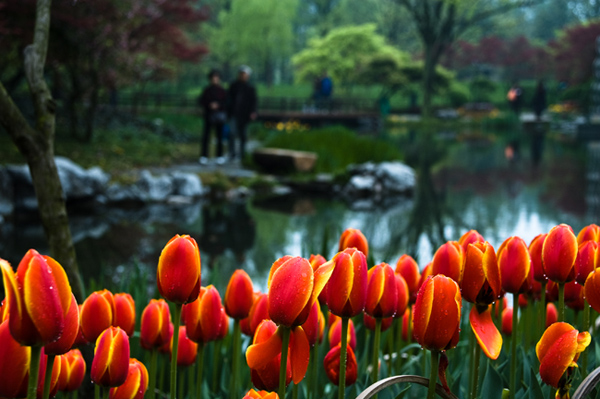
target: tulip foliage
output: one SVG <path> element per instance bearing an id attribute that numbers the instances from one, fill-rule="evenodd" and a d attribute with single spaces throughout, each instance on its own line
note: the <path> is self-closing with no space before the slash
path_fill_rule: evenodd
<path id="1" fill-rule="evenodd" d="M 324 397 L 352 397 L 378 380 L 396 374 L 419 374 L 427 377 L 430 398 L 437 387 L 460 397 L 478 398 L 508 390 L 509 397 L 566 397 L 591 369 L 600 366 L 600 359 L 587 354 L 596 338 L 591 317 L 600 312 L 600 227 L 591 224 L 577 233 L 563 223 L 534 237 L 528 246 L 521 237 L 509 237 L 496 248 L 474 229 L 435 249 L 430 263 L 421 268 L 415 257 L 401 255 L 392 268 L 383 258 L 379 264 L 367 263 L 368 240 L 360 230 L 348 229 L 340 236 L 338 252 L 329 259 L 318 254 L 288 255 L 275 260 L 265 281 L 254 281 L 242 264 L 228 280 L 214 280 L 202 287 L 200 252 L 193 237 L 178 234 L 166 244 L 157 262 L 156 292 L 162 299 L 145 297 L 138 291 L 114 293 L 105 288 L 90 293 L 81 305 L 76 302 L 63 269 L 55 260 L 30 249 L 15 270 L 5 260 L 0 260 L 6 297 L 0 304 L 0 398 L 90 396 L 84 380 L 88 373 L 98 398 L 103 391 L 109 398 L 135 398 L 176 397 L 285 398 L 314 399 Z M 424 397 L 423 391 L 391 386 L 381 397 Z M 431 353 L 431 362 L 425 360 L 426 353 Z"/>

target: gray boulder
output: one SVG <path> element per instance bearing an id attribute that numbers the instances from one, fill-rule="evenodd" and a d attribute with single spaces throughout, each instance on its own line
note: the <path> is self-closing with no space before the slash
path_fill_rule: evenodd
<path id="1" fill-rule="evenodd" d="M 383 162 L 377 166 L 374 173 L 375 177 L 382 183 L 384 191 L 388 191 L 394 193 L 406 193 L 410 191 L 415 187 L 416 179 L 414 170 L 410 167 L 400 162 Z"/>
<path id="2" fill-rule="evenodd" d="M 165 201 L 169 196 L 173 194 L 173 181 L 169 176 L 165 175 L 154 177 L 149 171 L 145 170 L 141 172 L 139 180 L 135 183 L 135 187 L 138 191 L 139 198 L 145 202 L 158 202 Z"/>
<path id="3" fill-rule="evenodd" d="M 348 173 L 350 177 L 342 190 L 343 195 L 347 197 L 362 198 L 369 197 L 378 201 L 385 196 L 387 197 L 397 195 L 408 194 L 413 191 L 416 181 L 414 170 L 408 166 L 400 162 L 384 162 L 379 164 L 368 163 L 357 165 L 352 165 L 348 167 Z"/>
<path id="4" fill-rule="evenodd" d="M 171 175 L 173 186 L 173 194 L 176 195 L 186 197 L 197 197 L 202 196 L 204 192 L 203 188 L 202 183 L 198 175 L 190 173 L 178 172 L 172 172 Z"/>
<path id="5" fill-rule="evenodd" d="M 104 172 L 101 168 L 96 166 L 86 170 L 67 158 L 63 157 L 56 157 L 55 159 L 64 194 L 68 200 L 87 198 L 94 197 L 104 192 L 110 179 L 110 175 Z"/>

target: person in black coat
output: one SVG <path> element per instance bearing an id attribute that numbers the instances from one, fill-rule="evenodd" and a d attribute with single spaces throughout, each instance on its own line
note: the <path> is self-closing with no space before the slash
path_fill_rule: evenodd
<path id="1" fill-rule="evenodd" d="M 231 127 L 232 133 L 229 140 L 229 155 L 232 161 L 238 157 L 241 161 L 245 155 L 245 149 L 247 138 L 247 126 L 249 122 L 256 119 L 257 115 L 257 98 L 256 89 L 248 83 L 252 70 L 246 65 L 240 67 L 237 80 L 232 83 L 228 90 L 228 115 L 232 122 Z M 236 138 L 240 140 L 239 151 L 239 155 L 236 150 L 235 142 Z"/>
<path id="2" fill-rule="evenodd" d="M 547 106 L 546 97 L 546 91 L 543 82 L 539 81 L 535 92 L 532 101 L 532 105 L 534 112 L 536 116 L 536 120 L 539 121 L 541 120 L 541 116 Z"/>
<path id="3" fill-rule="evenodd" d="M 198 100 L 200 105 L 204 111 L 204 130 L 202 139 L 200 163 L 205 165 L 208 161 L 208 153 L 210 138 L 210 134 L 213 127 L 215 128 L 217 139 L 217 164 L 223 164 L 225 160 L 223 156 L 223 131 L 226 120 L 226 105 L 227 93 L 220 83 L 219 71 L 213 70 L 208 75 L 210 83 L 202 92 Z"/>

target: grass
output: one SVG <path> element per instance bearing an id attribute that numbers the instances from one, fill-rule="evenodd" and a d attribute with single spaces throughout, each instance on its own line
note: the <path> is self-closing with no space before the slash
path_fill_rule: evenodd
<path id="1" fill-rule="evenodd" d="M 265 147 L 271 147 L 303 151 L 315 152 L 319 156 L 315 169 L 315 173 L 336 173 L 343 172 L 348 165 L 355 163 L 392 161 L 402 159 L 402 153 L 395 145 L 391 145 L 389 141 L 367 136 L 360 136 L 352 131 L 342 127 L 331 127 L 304 131 L 281 132 L 273 131 L 264 142 Z"/>

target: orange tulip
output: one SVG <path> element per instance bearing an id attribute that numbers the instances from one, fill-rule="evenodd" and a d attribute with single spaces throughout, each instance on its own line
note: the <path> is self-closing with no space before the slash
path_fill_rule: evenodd
<path id="1" fill-rule="evenodd" d="M 195 240 L 191 237 L 187 235 L 175 235 L 164 247 L 159 258 L 157 273 L 157 284 L 160 295 L 167 300 L 179 304 L 184 304 L 195 301 L 199 294 L 201 283 L 201 261 L 199 248 Z"/>
<path id="2" fill-rule="evenodd" d="M 4 285 L 10 310 L 9 315 L 9 326 L 12 335 L 20 344 L 28 346 L 48 344 L 58 339 L 63 332 L 65 321 L 65 317 L 70 308 L 72 297 L 71 290 L 66 273 L 60 264 L 50 257 L 41 255 L 31 248 L 26 254 L 21 261 L 15 274 L 7 261 L 0 259 L 0 269 L 2 270 Z"/>
<path id="3" fill-rule="evenodd" d="M 317 254 L 318 255 L 311 255 L 308 261 L 313 269 L 313 271 L 315 271 L 322 265 L 327 262 L 325 258 L 321 255 Z"/>
<path id="4" fill-rule="evenodd" d="M 510 293 L 517 294 L 525 291 L 528 287 L 527 279 L 530 273 L 531 261 L 529 251 L 524 241 L 519 237 L 510 237 L 503 242 L 499 248 L 497 254 L 498 266 L 499 264 L 502 286 L 503 290 Z"/>
<path id="5" fill-rule="evenodd" d="M 324 328 L 324 317 L 321 311 L 320 306 L 318 301 L 315 301 L 312 307 L 307 320 L 302 326 L 302 327 L 306 334 L 310 346 L 313 347 L 316 343 L 321 341 L 323 336 Z"/>
<path id="6" fill-rule="evenodd" d="M 576 311 L 580 311 L 584 309 L 585 304 L 584 291 L 584 287 L 575 281 L 570 282 L 565 284 L 565 289 L 564 293 L 565 305 L 570 308 Z"/>
<path id="7" fill-rule="evenodd" d="M 402 339 L 406 342 L 412 342 L 414 339 L 414 325 L 413 320 L 411 316 L 412 313 L 410 309 L 407 308 L 403 316 L 402 317 Z M 409 338 L 408 334 L 409 324 L 410 322 L 410 327 L 411 335 Z"/>
<path id="8" fill-rule="evenodd" d="M 558 312 L 556 307 L 552 302 L 548 302 L 550 303 L 547 303 L 546 316 L 546 323 L 545 327 L 547 328 L 554 323 L 558 321 Z"/>
<path id="9" fill-rule="evenodd" d="M 539 282 L 543 282 L 548 280 L 548 279 L 545 273 L 542 258 L 542 253 L 543 245 L 548 234 L 540 234 L 534 238 L 531 242 L 529 246 L 529 250 L 531 259 L 531 263 L 533 267 L 534 273 L 534 279 Z"/>
<path id="10" fill-rule="evenodd" d="M 586 241 L 578 246 L 578 253 L 575 264 L 576 281 L 581 285 L 585 285 L 585 282 L 590 273 L 598 267 L 598 258 L 600 254 L 598 250 L 598 243 L 595 241 Z"/>
<path id="11" fill-rule="evenodd" d="M 548 283 L 546 287 L 546 300 L 550 302 L 555 302 L 558 298 L 558 284 L 552 281 L 548 281 Z"/>
<path id="12" fill-rule="evenodd" d="M 179 326 L 179 341 L 177 353 L 177 365 L 180 367 L 188 367 L 194 364 L 196 360 L 197 355 L 197 351 L 198 345 L 190 339 L 189 339 L 187 335 L 185 326 Z M 172 357 L 173 355 L 173 339 L 171 339 L 170 346 L 170 351 Z"/>
<path id="13" fill-rule="evenodd" d="M 570 386 L 570 378 L 563 378 L 564 374 L 570 375 L 572 371 L 573 367 L 577 367 L 577 362 L 580 353 L 584 351 L 591 341 L 590 333 L 586 332 L 580 333 L 568 323 L 558 322 L 547 328 L 536 346 L 536 352 L 540 365 L 540 376 L 545 383 L 553 387 L 559 389 L 556 396 L 561 398 L 568 397 L 568 393 Z"/>
<path id="14" fill-rule="evenodd" d="M 435 275 L 442 274 L 452 279 L 456 282 L 459 282 L 464 260 L 464 253 L 463 248 L 457 241 L 450 241 L 439 247 L 434 256 L 432 263 L 431 274 Z"/>
<path id="15" fill-rule="evenodd" d="M 421 277 L 419 283 L 419 290 L 421 287 L 427 279 L 428 277 L 432 275 L 432 268 L 433 262 L 429 262 L 422 271 L 421 273 Z M 417 293 L 418 295 L 418 290 Z M 416 302 L 416 297 L 415 300 Z"/>
<path id="16" fill-rule="evenodd" d="M 401 317 L 405 312 L 410 303 L 409 288 L 406 281 L 401 275 L 396 273 L 395 275 L 395 279 L 397 295 L 396 311 L 394 317 Z M 416 295 L 415 298 L 416 301 Z"/>
<path id="17" fill-rule="evenodd" d="M 428 279 L 419 290 L 413 316 L 414 324 L 414 335 L 418 343 L 426 349 L 437 351 L 446 350 L 455 347 L 458 342 L 461 310 L 461 297 L 458 285 L 454 280 L 443 275 L 437 275 Z"/>
<path id="18" fill-rule="evenodd" d="M 151 299 L 149 303 L 144 310 L 141 317 L 140 343 L 143 348 L 148 350 L 155 349 L 170 343 L 173 333 L 170 320 L 171 318 L 169 308 L 166 302 L 162 299 Z"/>
<path id="19" fill-rule="evenodd" d="M 221 340 L 225 338 L 227 336 L 229 329 L 229 318 L 226 313 L 224 308 L 222 308 L 221 311 L 221 320 L 222 318 L 221 327 L 217 340 Z"/>
<path id="20" fill-rule="evenodd" d="M 108 387 L 115 387 L 124 383 L 128 374 L 130 350 L 129 343 L 129 339 L 125 331 L 118 327 L 111 326 L 101 333 L 97 340 L 90 375 L 93 382 L 101 386 Z"/>
<path id="21" fill-rule="evenodd" d="M 79 322 L 78 331 L 73 347 L 81 347 L 86 345 L 90 342 L 84 337 L 81 322 L 81 313 L 83 306 L 82 304 L 78 304 Z"/>
<path id="22" fill-rule="evenodd" d="M 351 228 L 347 228 L 342 234 L 340 238 L 339 245 L 339 251 L 341 252 L 348 248 L 355 248 L 362 252 L 367 258 L 368 254 L 368 242 L 366 238 L 360 230 Z"/>
<path id="23" fill-rule="evenodd" d="M 252 282 L 248 274 L 243 270 L 239 269 L 234 272 L 229 281 L 226 291 L 224 303 L 225 310 L 228 316 L 238 320 L 248 317 L 254 298 L 254 294 Z"/>
<path id="24" fill-rule="evenodd" d="M 168 327 L 168 336 L 170 337 L 168 342 L 165 342 L 162 346 L 158 347 L 158 349 L 159 353 L 163 353 L 166 354 L 171 355 L 171 345 L 174 332 L 174 324 L 171 322 L 169 322 Z"/>
<path id="25" fill-rule="evenodd" d="M 305 258 L 286 256 L 279 259 L 272 265 L 268 281 L 269 292 L 268 297 L 268 308 L 270 319 L 280 326 L 295 327 L 303 324 L 307 319 L 311 309 L 325 285 L 334 271 L 335 263 L 331 262 L 323 264 L 314 273 L 310 264 Z"/>
<path id="26" fill-rule="evenodd" d="M 115 311 L 113 325 L 122 328 L 126 332 L 128 336 L 132 336 L 135 329 L 135 302 L 131 295 L 127 293 L 119 293 L 114 295 Z"/>
<path id="27" fill-rule="evenodd" d="M 513 308 L 508 308 L 507 306 L 502 312 L 502 316 L 501 325 L 502 333 L 508 336 L 512 336 L 512 324 L 513 312 Z"/>
<path id="28" fill-rule="evenodd" d="M 263 390 L 258 392 L 253 389 L 250 389 L 242 399 L 279 399 L 278 393 L 274 392 L 268 392 Z"/>
<path id="29" fill-rule="evenodd" d="M 51 372 L 49 392 L 49 397 L 53 397 L 57 394 L 59 387 L 59 381 L 61 372 L 61 368 L 62 364 L 58 356 L 53 363 L 53 366 Z M 48 357 L 42 349 L 42 355 L 40 360 L 40 364 L 38 377 L 37 396 L 38 398 L 42 398 L 44 389 L 44 383 L 46 376 L 48 361 Z"/>
<path id="30" fill-rule="evenodd" d="M 114 295 L 109 291 L 105 289 L 91 293 L 83 304 L 81 310 L 81 317 L 80 321 L 84 337 L 88 342 L 92 342 L 96 341 L 100 334 L 114 323 L 115 308 Z"/>
<path id="31" fill-rule="evenodd" d="M 149 379 L 148 373 L 146 367 L 136 359 L 129 359 L 129 369 L 127 377 L 123 385 L 116 387 L 110 389 L 109 398 L 112 399 L 143 399 L 145 393 L 148 387 Z"/>
<path id="32" fill-rule="evenodd" d="M 477 242 L 474 244 L 469 244 L 467 248 L 464 267 L 461 275 L 462 295 L 465 300 L 486 307 L 497 300 L 501 293 L 502 287 L 499 268 L 494 248 L 487 242 Z"/>
<path id="33" fill-rule="evenodd" d="M 376 327 L 376 319 L 370 316 L 366 313 L 364 313 L 363 316 L 363 322 L 365 326 L 368 330 L 374 331 Z M 389 317 L 385 318 L 382 318 L 381 328 L 381 332 L 385 331 L 391 327 L 394 319 L 393 317 Z"/>
<path id="34" fill-rule="evenodd" d="M 584 294 L 586 299 L 588 303 L 596 312 L 600 312 L 600 273 L 597 268 L 587 277 L 584 287 Z"/>
<path id="35" fill-rule="evenodd" d="M 73 349 L 60 357 L 61 365 L 61 370 L 59 378 L 58 387 L 59 390 L 65 392 L 70 392 L 78 390 L 83 382 L 86 370 L 86 364 L 81 353 L 78 349 Z"/>
<path id="36" fill-rule="evenodd" d="M 6 397 L 11 398 L 27 396 L 27 389 L 31 350 L 30 347 L 20 345 L 12 336 L 9 330 L 9 321 L 6 320 L 0 324 L 0 397 Z"/>
<path id="37" fill-rule="evenodd" d="M 268 306 L 268 295 L 263 293 L 259 293 L 259 295 L 255 297 L 254 303 L 253 303 L 248 316 L 240 322 L 240 326 L 243 333 L 251 337 L 253 337 L 258 326 L 264 319 L 269 319 Z"/>
<path id="38" fill-rule="evenodd" d="M 221 328 L 221 324 L 223 320 L 221 314 L 221 308 L 222 308 L 220 295 L 213 285 L 201 289 L 201 293 L 197 300 L 183 306 L 182 317 L 185 323 L 188 338 L 197 343 L 207 343 L 218 339 Z"/>
<path id="39" fill-rule="evenodd" d="M 590 224 L 582 229 L 577 236 L 577 241 L 579 245 L 580 245 L 586 241 L 590 241 L 599 242 L 600 240 L 600 227 L 595 224 Z"/>
<path id="40" fill-rule="evenodd" d="M 409 290 L 410 299 L 410 303 L 414 303 L 419 288 L 420 278 L 420 274 L 418 265 L 416 261 L 409 255 L 404 254 L 397 260 L 396 266 L 395 273 L 403 277 L 406 283 Z"/>
<path id="41" fill-rule="evenodd" d="M 9 312 L 8 309 L 8 302 L 7 300 L 4 300 L 0 301 L 0 323 L 8 319 Z"/>
<path id="42" fill-rule="evenodd" d="M 328 334 L 328 338 L 331 349 L 332 348 L 341 343 L 341 326 L 342 328 L 341 318 L 335 316 L 334 320 L 330 327 Z M 354 324 L 350 318 L 348 327 L 347 340 L 348 344 L 352 349 L 356 349 L 357 340 L 356 335 Z"/>
<path id="43" fill-rule="evenodd" d="M 545 272 L 549 280 L 562 283 L 573 281 L 575 277 L 575 273 L 574 266 L 578 251 L 577 240 L 570 226 L 565 224 L 561 224 L 552 228 L 548 234 L 543 245 L 542 256 Z"/>
<path id="44" fill-rule="evenodd" d="M 485 242 L 485 240 L 481 234 L 475 230 L 469 230 L 469 231 L 462 235 L 458 242 L 463 248 L 463 249 L 466 253 L 469 244 L 473 244 L 479 242 Z"/>
<path id="45" fill-rule="evenodd" d="M 79 309 L 74 295 L 72 294 L 71 304 L 68 312 L 65 317 L 65 325 L 62 334 L 59 339 L 49 344 L 45 345 L 44 349 L 47 355 L 61 355 L 70 351 L 77 337 L 79 330 Z"/>
<path id="46" fill-rule="evenodd" d="M 281 328 L 277 328 L 274 322 L 270 320 L 264 320 L 257 329 L 252 345 L 249 346 L 246 352 L 247 363 L 251 370 L 252 381 L 257 388 L 268 390 L 274 390 L 278 387 L 279 381 L 279 370 L 281 361 L 282 345 L 282 332 Z M 288 350 L 288 366 L 286 381 L 286 386 L 292 379 L 296 385 L 304 378 L 309 362 L 310 345 L 302 327 L 295 327 L 291 329 L 290 344 Z"/>
<path id="47" fill-rule="evenodd" d="M 330 312 L 341 317 L 352 317 L 361 313 L 364 309 L 366 303 L 367 287 L 368 281 L 366 256 L 361 251 L 354 248 L 348 248 L 343 251 L 336 254 L 331 261 L 336 265 L 327 285 L 327 302 Z"/>
<path id="48" fill-rule="evenodd" d="M 341 344 L 338 345 L 330 349 L 330 350 L 325 357 L 324 362 L 325 372 L 331 382 L 338 386 L 340 371 L 340 362 Z M 353 349 L 349 346 L 347 346 L 347 355 L 346 372 L 345 385 L 348 386 L 354 384 L 357 379 L 357 373 L 358 371 L 356 358 Z"/>
<path id="49" fill-rule="evenodd" d="M 368 279 L 367 298 L 365 308 L 366 314 L 375 318 L 384 318 L 393 317 L 396 313 L 398 302 L 398 298 L 396 278 L 394 271 L 388 263 L 382 263 L 375 266 L 368 271 Z"/>

